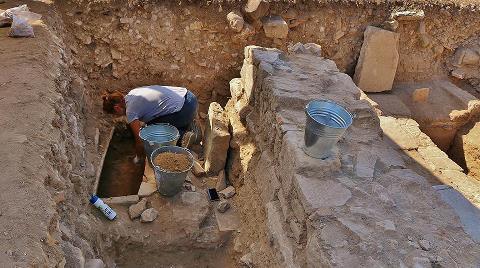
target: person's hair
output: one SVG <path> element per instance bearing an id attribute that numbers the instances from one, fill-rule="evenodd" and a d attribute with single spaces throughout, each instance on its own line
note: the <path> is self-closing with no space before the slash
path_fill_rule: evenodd
<path id="1" fill-rule="evenodd" d="M 114 113 L 114 106 L 123 102 L 124 95 L 118 91 L 115 91 L 111 93 L 107 92 L 103 94 L 102 93 L 103 106 L 103 110 L 109 113 Z"/>

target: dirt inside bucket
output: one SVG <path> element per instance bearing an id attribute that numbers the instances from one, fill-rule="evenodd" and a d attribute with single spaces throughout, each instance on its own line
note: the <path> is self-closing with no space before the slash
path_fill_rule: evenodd
<path id="1" fill-rule="evenodd" d="M 169 152 L 165 152 L 158 155 L 154 160 L 155 165 L 157 165 L 163 169 L 167 171 L 174 172 L 179 172 L 184 171 L 189 168 L 189 167 L 191 163 L 188 156 L 187 155 Z"/>

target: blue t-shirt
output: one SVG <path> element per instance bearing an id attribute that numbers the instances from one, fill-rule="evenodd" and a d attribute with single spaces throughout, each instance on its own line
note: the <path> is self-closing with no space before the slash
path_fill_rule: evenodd
<path id="1" fill-rule="evenodd" d="M 128 123 L 138 119 L 143 122 L 148 122 L 158 117 L 174 113 L 180 111 L 183 106 L 187 89 L 179 87 L 152 85 L 133 89 L 125 96 L 126 108 L 126 114 Z"/>

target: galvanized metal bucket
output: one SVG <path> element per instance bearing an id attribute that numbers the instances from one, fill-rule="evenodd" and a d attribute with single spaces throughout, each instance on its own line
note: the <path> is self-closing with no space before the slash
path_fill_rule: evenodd
<path id="1" fill-rule="evenodd" d="M 188 149 L 176 146 L 164 146 L 154 150 L 151 155 L 151 163 L 153 167 L 158 190 L 160 194 L 167 196 L 173 196 L 181 191 L 186 178 L 188 173 L 192 167 L 194 162 L 194 158 Z M 170 152 L 174 153 L 187 155 L 190 163 L 187 169 L 177 172 L 168 171 L 155 164 L 154 161 L 155 157 L 164 152 Z"/>
<path id="2" fill-rule="evenodd" d="M 175 146 L 180 136 L 178 129 L 171 125 L 166 123 L 162 123 L 160 124 L 155 124 L 146 126 L 141 129 L 139 135 L 144 145 L 144 149 L 148 159 L 148 163 L 152 163 L 150 157 L 154 150 L 163 146 L 170 145 Z"/>
<path id="3" fill-rule="evenodd" d="M 305 108 L 306 118 L 306 123 L 304 139 L 305 144 L 303 148 L 306 154 L 312 157 L 323 159 L 328 158 L 331 154 L 333 148 L 349 126 L 352 124 L 353 118 L 352 114 L 348 112 L 345 108 L 330 100 L 313 100 L 308 103 Z"/>

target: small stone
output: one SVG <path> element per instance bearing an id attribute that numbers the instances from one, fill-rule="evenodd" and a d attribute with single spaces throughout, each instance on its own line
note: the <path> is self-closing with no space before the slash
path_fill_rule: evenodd
<path id="1" fill-rule="evenodd" d="M 136 218 L 141 216 L 142 212 L 146 209 L 147 201 L 144 197 L 142 200 L 141 200 L 136 204 L 130 206 L 128 211 L 129 215 L 132 220 Z"/>
<path id="2" fill-rule="evenodd" d="M 426 251 L 429 251 L 431 248 L 431 243 L 427 240 L 423 239 L 419 241 L 419 244 L 422 249 Z"/>
<path id="3" fill-rule="evenodd" d="M 412 97 L 413 101 L 418 102 L 425 102 L 427 101 L 429 96 L 430 88 L 418 88 L 420 89 L 415 89 L 413 93 L 412 92 Z"/>
<path id="4" fill-rule="evenodd" d="M 141 215 L 141 217 L 140 221 L 144 223 L 150 222 L 154 221 L 157 217 L 158 215 L 158 211 L 154 208 L 148 208 L 150 209 L 146 209 Z"/>
<path id="5" fill-rule="evenodd" d="M 244 266 L 244 267 L 248 267 L 250 268 L 254 267 L 253 261 L 252 258 L 252 254 L 250 253 L 248 253 L 246 254 L 240 258 L 240 264 Z"/>
<path id="6" fill-rule="evenodd" d="M 270 38 L 274 38 L 283 39 L 287 38 L 289 30 L 289 29 L 288 25 L 282 17 L 278 16 L 268 16 L 270 17 L 265 17 L 262 19 L 263 27 L 266 36 Z"/>
<path id="7" fill-rule="evenodd" d="M 196 160 L 195 159 L 192 169 L 192 173 L 197 177 L 203 177 L 206 173 L 204 169 L 200 163 Z"/>
<path id="8" fill-rule="evenodd" d="M 196 191 L 196 187 L 190 183 L 184 183 L 184 185 L 183 185 L 186 190 L 189 191 L 195 192 Z"/>
<path id="9" fill-rule="evenodd" d="M 459 69 L 455 69 L 451 71 L 451 76 L 452 76 L 459 79 L 464 79 L 465 75 L 465 73 Z"/>
<path id="10" fill-rule="evenodd" d="M 232 197 L 234 196 L 236 192 L 235 193 L 235 188 L 233 186 L 229 186 L 223 190 L 219 192 L 223 197 L 227 199 Z"/>
<path id="11" fill-rule="evenodd" d="M 218 212 L 223 213 L 227 211 L 230 207 L 230 203 L 228 201 L 224 200 L 223 200 L 219 202 L 217 206 L 217 211 L 220 211 Z"/>
<path id="12" fill-rule="evenodd" d="M 149 196 L 156 192 L 157 190 L 157 188 L 155 184 L 150 183 L 146 182 L 142 182 L 139 189 L 138 194 L 139 197 L 144 197 Z"/>
<path id="13" fill-rule="evenodd" d="M 241 32 L 241 29 L 242 31 L 244 25 L 244 21 L 243 17 L 240 12 L 236 11 L 233 11 L 228 14 L 227 15 L 227 20 L 229 23 L 230 28 L 237 32 Z"/>

